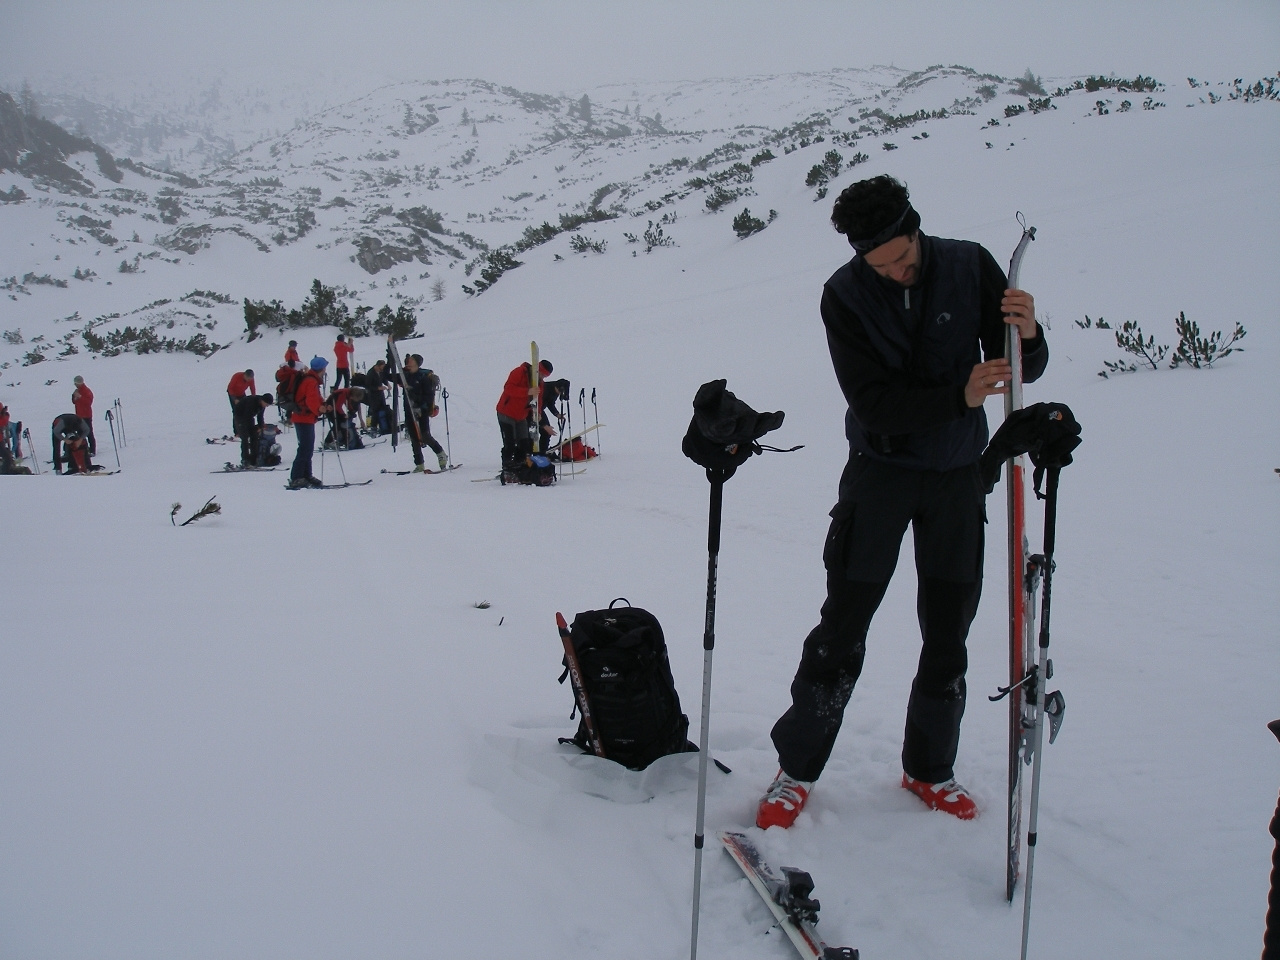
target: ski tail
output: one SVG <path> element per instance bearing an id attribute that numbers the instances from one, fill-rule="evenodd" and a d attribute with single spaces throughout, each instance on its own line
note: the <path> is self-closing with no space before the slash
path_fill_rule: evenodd
<path id="1" fill-rule="evenodd" d="M 568 670 L 570 682 L 595 755 L 604 759 L 605 751 L 591 713 L 589 701 L 569 626 L 562 613 L 556 612 L 556 623 L 565 653 L 565 665 Z"/>

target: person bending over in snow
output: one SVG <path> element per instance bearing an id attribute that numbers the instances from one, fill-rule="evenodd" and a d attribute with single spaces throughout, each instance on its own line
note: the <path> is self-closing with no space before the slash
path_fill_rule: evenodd
<path id="1" fill-rule="evenodd" d="M 245 396 L 237 401 L 233 408 L 236 433 L 241 443 L 241 464 L 245 466 L 257 466 L 260 443 L 260 430 L 264 423 L 264 414 L 266 409 L 275 404 L 275 397 L 271 394 Z"/>
<path id="2" fill-rule="evenodd" d="M 533 452 L 534 422 L 540 437 L 539 449 L 545 449 L 547 439 L 555 432 L 546 413 L 547 409 L 553 409 L 559 394 L 546 379 L 555 369 L 550 361 L 544 359 L 539 361 L 539 397 L 531 397 L 531 362 L 525 362 L 510 371 L 497 404 L 496 410 L 502 441 L 501 458 L 504 482 L 518 482 L 516 476 Z"/>
<path id="3" fill-rule="evenodd" d="M 65 460 L 67 474 L 76 473 L 91 472 L 97 469 L 91 462 L 86 426 L 81 418 L 74 414 L 62 414 L 52 422 L 51 436 L 55 473 L 60 473 Z"/>
<path id="4" fill-rule="evenodd" d="M 254 381 L 254 371 L 248 368 L 242 372 L 236 372 L 231 378 L 227 386 L 227 392 L 231 409 L 233 414 L 233 436 L 236 435 L 235 414 L 236 404 L 238 400 L 257 393 Z"/>
<path id="5" fill-rule="evenodd" d="M 848 701 L 862 669 L 869 624 L 887 589 L 907 526 L 913 527 L 918 586 L 917 609 L 923 643 L 906 713 L 902 784 L 931 807 L 967 820 L 977 816 L 977 805 L 953 776 L 965 701 L 966 637 L 978 604 L 982 576 L 985 497 L 976 465 L 989 437 L 982 401 L 1007 392 L 1012 369 L 1003 356 L 1006 325 L 1013 325 L 1021 338 L 1025 381 L 1035 381 L 1046 367 L 1049 352 L 1028 292 L 1006 288 L 1007 279 L 989 252 L 976 243 L 925 236 L 904 184 L 881 175 L 847 187 L 835 202 L 831 220 L 856 254 L 825 283 L 820 310 L 837 379 L 848 404 L 845 422 L 850 449 L 824 550 L 828 589 L 817 626 L 807 635 L 791 689 L 792 704 L 771 730 L 781 769 L 758 806 L 756 825 L 789 827 L 802 810 L 832 751 Z"/>

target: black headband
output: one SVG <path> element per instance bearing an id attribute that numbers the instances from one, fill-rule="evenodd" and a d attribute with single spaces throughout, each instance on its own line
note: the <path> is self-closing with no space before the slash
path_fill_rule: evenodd
<path id="1" fill-rule="evenodd" d="M 860 240 L 849 237 L 849 242 L 859 256 L 864 255 L 868 252 L 901 235 L 908 235 L 914 233 L 920 227 L 920 218 L 909 202 L 902 213 L 891 223 L 869 238 Z"/>

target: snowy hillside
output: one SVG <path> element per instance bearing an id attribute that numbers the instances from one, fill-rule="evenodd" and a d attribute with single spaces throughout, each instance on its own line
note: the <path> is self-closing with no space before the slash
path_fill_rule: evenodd
<path id="1" fill-rule="evenodd" d="M 663 622 L 684 710 L 698 723 L 708 484 L 678 450 L 697 385 L 718 376 L 757 409 L 787 411 L 777 444 L 805 449 L 750 461 L 726 487 L 710 744 L 734 773 L 711 777 L 707 829 L 746 825 L 777 764 L 768 736 L 823 595 L 821 548 L 847 444 L 817 304 L 823 282 L 850 254 L 828 222 L 831 198 L 853 180 L 887 171 L 908 182 L 926 233 L 978 240 L 1007 263 L 1021 211 L 1039 231 L 1022 272 L 1050 338 L 1050 369 L 1027 398 L 1069 403 L 1084 427 L 1084 446 L 1062 479 L 1053 615 L 1054 682 L 1069 703 L 1061 737 L 1046 751 L 1032 944 L 1036 958 L 1252 956 L 1259 952 L 1280 752 L 1263 724 L 1276 717 L 1277 521 L 1275 179 L 1280 138 L 1274 82 L 1166 81 L 1153 90 L 1044 78 L 1041 90 L 962 68 L 876 68 L 540 95 L 476 81 L 404 83 L 360 92 L 234 154 L 169 167 L 111 146 L 119 181 L 86 149 L 60 159 L 88 184 L 15 161 L 0 174 L 0 401 L 29 426 L 42 460 L 78 373 L 95 389 L 99 461 L 116 466 L 105 410 L 119 397 L 127 435 L 118 476 L 5 478 L 6 628 L 0 651 L 0 957 L 682 957 L 688 953 L 695 767 L 677 758 L 651 776 L 612 781 L 555 741 L 574 732 L 553 620 L 625 596 Z M 867 663 L 829 767 L 796 828 L 755 835 L 771 858 L 812 872 L 828 940 L 860 947 L 864 959 L 1016 956 L 1021 915 L 1003 901 L 1004 709 L 984 699 L 1005 679 L 1003 493 L 989 507 L 986 594 L 970 638 L 969 702 L 957 771 L 984 810 L 973 824 L 930 813 L 898 786 L 902 717 L 919 647 L 909 546 L 870 633 Z M 324 455 L 324 477 L 374 482 L 328 493 L 284 492 L 282 475 L 212 475 L 236 450 L 204 443 L 230 430 L 223 388 L 234 370 L 273 371 L 291 335 L 305 355 L 330 353 L 334 328 L 246 333 L 243 299 L 299 305 L 317 278 L 350 307 L 414 309 L 421 353 L 447 386 L 452 475 L 405 478 L 406 446 Z M 492 404 L 532 339 L 589 401 L 572 413 L 602 420 L 601 458 L 549 490 L 497 486 L 498 438 Z M 701 958 L 785 958 L 792 952 L 729 859 L 709 848 L 703 878 Z M 1210 367 L 1097 375 L 1127 356 L 1095 321 L 1132 322 L 1169 344 L 1180 311 L 1206 331 L 1248 328 L 1243 350 Z M 169 519 L 192 513 L 214 495 L 223 513 L 179 529 Z M 732 223 L 746 207 L 764 228 L 740 239 Z M 357 363 L 382 355 L 377 337 L 359 337 Z"/>

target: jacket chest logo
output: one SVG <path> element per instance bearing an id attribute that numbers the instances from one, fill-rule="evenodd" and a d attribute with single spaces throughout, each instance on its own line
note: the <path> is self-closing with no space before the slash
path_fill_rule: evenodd
<path id="1" fill-rule="evenodd" d="M 942 312 L 937 317 L 935 321 L 935 325 L 942 326 L 950 322 L 951 318 L 951 314 L 948 312 Z"/>

